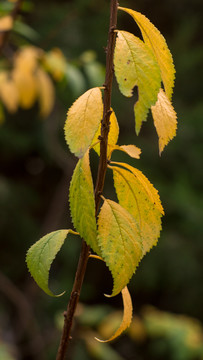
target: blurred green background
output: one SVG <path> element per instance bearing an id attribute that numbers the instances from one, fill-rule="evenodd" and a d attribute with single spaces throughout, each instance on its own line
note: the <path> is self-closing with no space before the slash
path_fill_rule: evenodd
<path id="1" fill-rule="evenodd" d="M 114 299 L 107 299 L 103 295 L 112 289 L 111 277 L 105 265 L 94 260 L 89 262 L 73 332 L 73 341 L 68 358 L 72 360 L 102 359 L 171 360 L 194 360 L 203 359 L 203 208 L 203 128 L 202 124 L 203 110 L 203 75 L 202 18 L 203 0 L 168 0 L 162 1 L 136 0 L 120 1 L 121 6 L 132 8 L 146 15 L 165 37 L 173 56 L 176 69 L 176 79 L 173 102 L 179 121 L 177 136 L 166 148 L 160 158 L 158 152 L 158 139 L 150 117 L 143 126 L 139 138 L 134 134 L 133 99 L 122 98 L 114 81 L 112 104 L 120 125 L 119 144 L 135 144 L 142 149 L 141 159 L 130 162 L 143 172 L 159 191 L 166 214 L 163 220 L 163 229 L 158 244 L 142 261 L 129 286 L 132 295 L 135 315 L 131 329 L 123 336 L 112 344 L 98 344 L 93 336 L 108 337 L 119 322 L 122 302 L 119 296 Z M 67 291 L 62 298 L 50 298 L 41 291 L 30 277 L 25 262 L 26 250 L 44 234 L 57 229 L 71 227 L 68 204 L 68 187 L 76 161 L 64 141 L 63 128 L 67 110 L 74 100 L 88 88 L 104 84 L 105 51 L 109 18 L 109 1 L 74 0 L 37 0 L 33 2 L 25 1 L 16 25 L 8 40 L 7 51 L 1 54 L 0 69 L 11 66 L 9 51 L 13 52 L 23 45 L 32 44 L 47 52 L 58 47 L 66 57 L 67 67 L 60 82 L 53 80 L 56 93 L 54 108 L 46 119 L 40 119 L 38 102 L 28 110 L 20 109 L 12 115 L 5 109 L 5 118 L 0 127 L 0 223 L 1 231 L 0 276 L 0 360 L 50 360 L 54 359 L 59 341 L 64 312 L 71 289 L 80 249 L 80 239 L 73 238 L 67 242 L 53 264 L 50 279 L 50 287 L 56 292 Z M 118 28 L 140 34 L 134 22 L 127 14 L 119 13 Z M 13 4 L 3 0 L 0 5 L 1 16 L 9 12 Z M 111 176 L 107 174 L 105 193 L 113 198 Z M 97 156 L 92 155 L 92 164 L 96 166 Z M 121 160 L 129 161 L 127 156 L 119 154 Z M 106 315 L 109 319 L 110 329 L 105 324 Z"/>

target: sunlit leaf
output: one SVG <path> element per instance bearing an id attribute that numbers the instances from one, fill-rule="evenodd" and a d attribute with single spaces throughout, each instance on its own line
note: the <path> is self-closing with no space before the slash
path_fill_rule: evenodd
<path id="1" fill-rule="evenodd" d="M 24 72 L 23 69 L 16 68 L 13 72 L 13 78 L 16 86 L 18 90 L 19 98 L 19 105 L 24 109 L 28 109 L 33 106 L 33 105 L 36 100 L 38 89 L 36 78 L 31 72 Z"/>
<path id="2" fill-rule="evenodd" d="M 118 204 L 110 200 L 105 199 L 98 218 L 98 242 L 101 249 L 101 255 L 112 274 L 114 282 L 112 294 L 111 296 L 114 296 L 120 292 L 128 283 L 136 269 L 142 256 L 142 247 L 139 228 L 137 221 L 122 207 Z"/>
<path id="3" fill-rule="evenodd" d="M 40 108 L 40 115 L 43 117 L 47 117 L 50 113 L 53 108 L 54 105 L 55 95 L 53 84 L 49 76 L 46 72 L 39 68 L 36 72 L 36 76 L 38 88 L 38 92 Z"/>
<path id="4" fill-rule="evenodd" d="M 110 145 L 111 152 L 113 152 L 115 150 L 119 150 L 124 152 L 130 156 L 130 157 L 138 159 L 140 158 L 141 149 L 140 149 L 134 145 L 121 145 L 123 146 L 113 145 L 115 146 Z"/>
<path id="5" fill-rule="evenodd" d="M 153 51 L 156 57 L 161 70 L 162 79 L 164 84 L 165 90 L 168 97 L 170 100 L 173 91 L 175 74 L 175 70 L 171 53 L 164 38 L 157 28 L 142 14 L 131 9 L 124 8 L 119 6 L 119 9 L 124 11 L 131 15 L 134 19 L 139 27 L 142 33 L 143 38 L 145 42 Z"/>
<path id="6" fill-rule="evenodd" d="M 60 81 L 63 77 L 65 73 L 67 65 L 66 60 L 62 52 L 59 48 L 55 48 L 53 49 L 44 55 L 43 62 L 44 65 L 46 69 L 47 70 L 51 73 L 53 77 L 56 81 Z"/>
<path id="7" fill-rule="evenodd" d="M 160 235 L 161 227 L 161 217 L 163 213 L 163 209 L 159 197 L 158 192 L 143 174 L 138 170 L 127 164 L 119 163 L 122 166 L 126 167 L 128 170 L 124 169 L 120 167 L 112 166 L 114 178 L 114 184 L 119 202 L 119 204 L 127 210 L 139 224 L 141 233 L 141 238 L 143 246 L 143 255 L 151 249 L 157 242 Z"/>
<path id="8" fill-rule="evenodd" d="M 97 338 L 98 341 L 101 342 L 107 342 L 111 341 L 115 339 L 119 336 L 130 326 L 132 318 L 133 310 L 131 297 L 129 292 L 127 286 L 123 288 L 121 292 L 122 292 L 123 304 L 124 309 L 123 318 L 121 323 L 119 327 L 115 333 L 107 340 L 101 340 Z"/>
<path id="9" fill-rule="evenodd" d="M 107 157 L 109 157 L 111 152 L 111 145 L 115 145 L 117 142 L 119 134 L 119 127 L 117 119 L 113 109 L 111 109 L 112 112 L 110 116 L 110 127 L 108 137 L 108 144 L 107 153 Z M 100 136 L 101 132 L 101 125 L 100 125 L 92 141 L 92 144 L 94 144 L 97 142 L 98 142 L 98 137 Z M 99 156 L 100 154 L 100 145 L 99 143 L 97 144 L 93 147 Z"/>
<path id="10" fill-rule="evenodd" d="M 92 178 L 89 161 L 89 151 L 87 151 L 82 159 L 79 160 L 74 171 L 72 179 L 70 185 L 70 190 L 69 197 L 71 213 L 73 223 L 75 228 L 80 234 L 80 235 L 93 250 L 100 256 L 100 250 L 97 241 L 97 230 L 95 214 L 95 208 L 94 191 Z"/>
<path id="11" fill-rule="evenodd" d="M 142 41 L 132 34 L 125 31 L 117 31 L 117 37 L 114 58 L 114 63 L 115 73 L 119 86 L 120 90 L 125 96 L 130 97 L 133 95 L 133 90 L 135 86 L 138 86 L 138 99 L 134 107 L 136 127 L 136 132 L 138 135 L 143 121 L 145 121 L 150 107 L 156 103 L 157 97 L 161 84 L 161 75 L 159 66 L 151 49 Z"/>
<path id="12" fill-rule="evenodd" d="M 13 25 L 13 18 L 9 15 L 5 16 L 0 19 L 0 32 L 3 31 L 8 31 L 12 29 Z"/>
<path id="13" fill-rule="evenodd" d="M 177 116 L 175 111 L 170 101 L 164 91 L 161 89 L 158 95 L 158 99 L 155 105 L 151 107 L 152 115 L 153 115 L 154 123 L 159 139 L 159 150 L 160 154 L 171 139 L 176 135 L 177 123 Z"/>
<path id="14" fill-rule="evenodd" d="M 100 88 L 96 87 L 91 89 L 86 92 L 76 100 L 69 110 L 67 116 L 64 128 L 65 132 L 65 138 L 68 145 L 72 153 L 73 153 L 80 158 L 83 156 L 91 144 L 95 134 L 98 128 L 103 115 L 103 104 L 101 92 Z"/>
<path id="15" fill-rule="evenodd" d="M 19 99 L 18 90 L 13 80 L 9 75 L 7 72 L 1 72 L 0 75 L 0 96 L 1 100 L 4 104 L 8 110 L 9 112 L 13 113 L 17 111 Z"/>
<path id="16" fill-rule="evenodd" d="M 41 289 L 46 293 L 51 296 L 59 296 L 63 294 L 58 295 L 54 295 L 48 286 L 49 274 L 50 269 L 51 265 L 57 254 L 61 248 L 68 234 L 73 234 L 78 235 L 77 233 L 71 230 L 59 230 L 50 233 L 44 236 L 38 241 L 33 245 L 30 248 L 27 253 L 26 259 L 28 268 L 32 276 Z"/>

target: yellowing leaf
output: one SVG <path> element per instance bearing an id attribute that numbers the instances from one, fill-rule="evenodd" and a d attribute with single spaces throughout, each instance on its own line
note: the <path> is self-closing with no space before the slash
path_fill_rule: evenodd
<path id="1" fill-rule="evenodd" d="M 12 29 L 13 25 L 13 20 L 11 16 L 9 15 L 5 16 L 0 19 L 0 31 L 8 31 Z"/>
<path id="2" fill-rule="evenodd" d="M 134 87 L 138 85 L 138 100 L 134 107 L 136 126 L 136 132 L 138 135 L 143 121 L 145 121 L 150 107 L 156 103 L 158 93 L 161 86 L 161 76 L 158 64 L 151 49 L 142 41 L 132 34 L 125 31 L 118 31 L 114 56 L 114 63 L 115 73 L 119 86 L 120 90 L 125 96 L 130 97 L 132 96 Z"/>
<path id="3" fill-rule="evenodd" d="M 63 54 L 59 48 L 54 48 L 44 56 L 43 62 L 47 70 L 51 73 L 53 77 L 56 81 L 60 81 L 63 77 L 65 73 L 67 65 L 66 62 L 66 60 Z"/>
<path id="4" fill-rule="evenodd" d="M 164 148 L 168 143 L 176 134 L 177 124 L 177 116 L 175 111 L 172 105 L 164 91 L 161 88 L 160 91 L 158 95 L 158 99 L 155 105 L 151 107 L 152 115 L 153 115 L 154 123 L 159 139 L 159 154 L 160 152 L 160 155 Z"/>
<path id="5" fill-rule="evenodd" d="M 70 188 L 69 197 L 72 220 L 75 228 L 86 242 L 99 256 L 100 254 L 100 250 L 97 241 L 97 230 L 95 214 L 95 209 L 94 190 L 89 161 L 89 151 L 87 151 L 82 159 L 79 160 L 74 171 L 72 179 L 70 184 Z"/>
<path id="6" fill-rule="evenodd" d="M 2 101 L 8 110 L 9 112 L 13 113 L 17 111 L 19 98 L 18 94 L 18 90 L 13 80 L 9 75 L 7 72 L 1 72 L 0 75 L 0 97 Z"/>
<path id="7" fill-rule="evenodd" d="M 110 144 L 111 153 L 115 150 L 119 150 L 124 152 L 133 158 L 139 159 L 140 157 L 141 149 L 140 149 L 134 145 L 124 145 L 120 146 L 116 145 L 112 146 Z"/>
<path id="8" fill-rule="evenodd" d="M 108 145 L 109 145 L 107 149 L 107 156 L 109 159 L 109 157 L 111 153 L 111 145 L 115 145 L 117 142 L 119 134 L 119 127 L 117 119 L 113 109 L 112 110 L 111 108 L 112 112 L 110 116 L 110 127 L 108 137 Z M 92 141 L 92 144 L 98 142 L 98 137 L 100 136 L 101 132 L 101 125 L 100 125 Z M 98 143 L 93 147 L 99 156 L 100 154 L 100 144 Z"/>
<path id="9" fill-rule="evenodd" d="M 100 342 L 109 342 L 115 339 L 123 333 L 130 325 L 132 318 L 132 316 L 133 310 L 131 297 L 129 292 L 127 286 L 123 288 L 121 292 L 122 292 L 123 303 L 124 309 L 123 318 L 121 323 L 118 329 L 114 334 L 115 335 L 111 336 L 108 340 L 101 340 L 97 338 L 96 339 Z"/>
<path id="10" fill-rule="evenodd" d="M 25 72 L 30 74 L 34 72 L 36 70 L 38 63 L 38 59 L 42 56 L 43 52 L 42 50 L 33 46 L 26 46 L 20 50 L 17 54 L 14 60 L 14 65 L 18 70 L 19 72 L 21 69 L 21 72 L 25 73 Z"/>
<path id="11" fill-rule="evenodd" d="M 119 204 L 127 210 L 139 224 L 141 233 L 141 239 L 143 246 L 143 255 L 150 250 L 152 246 L 156 245 L 160 234 L 161 226 L 161 218 L 163 211 L 157 190 L 152 186 L 148 180 L 139 170 L 135 169 L 129 165 L 122 163 L 118 163 L 122 166 L 126 167 L 128 170 L 116 166 L 110 167 L 113 171 L 114 179 L 114 184 L 119 202 Z"/>
<path id="12" fill-rule="evenodd" d="M 41 239 L 31 246 L 27 253 L 26 259 L 28 268 L 31 274 L 38 285 L 44 292 L 51 296 L 59 296 L 63 294 L 58 295 L 54 295 L 50 290 L 48 286 L 49 273 L 51 265 L 54 259 L 64 243 L 66 238 L 69 233 L 73 234 L 78 235 L 77 233 L 71 230 L 60 230 L 49 233 L 41 238 Z"/>
<path id="13" fill-rule="evenodd" d="M 28 109 L 33 106 L 34 102 L 36 101 L 37 91 L 38 91 L 37 87 L 37 83 L 36 79 L 32 73 L 24 71 L 21 69 L 15 68 L 13 72 L 13 78 L 16 86 L 18 90 L 19 98 L 19 105 L 24 109 Z"/>
<path id="14" fill-rule="evenodd" d="M 165 90 L 168 97 L 170 100 L 173 90 L 175 74 L 175 70 L 171 53 L 164 38 L 157 28 L 149 21 L 150 20 L 140 13 L 133 10 L 127 8 L 119 7 L 119 9 L 126 12 L 132 16 L 139 27 L 142 33 L 143 38 L 145 42 L 153 51 L 156 57 L 161 70 L 162 79 L 164 84 Z"/>
<path id="15" fill-rule="evenodd" d="M 103 115 L 103 103 L 102 99 L 101 90 L 97 87 L 96 87 L 89 90 L 77 99 L 71 107 L 68 112 L 67 117 L 64 128 L 66 141 L 72 153 L 73 153 L 80 158 L 83 156 L 91 144 L 95 134 L 98 128 Z"/>
<path id="16" fill-rule="evenodd" d="M 139 227 L 137 221 L 122 207 L 113 201 L 104 199 L 98 219 L 98 243 L 101 249 L 101 255 L 112 274 L 114 282 L 112 294 L 111 297 L 117 295 L 128 283 L 136 269 L 142 256 L 142 244 L 141 244 Z"/>
<path id="17" fill-rule="evenodd" d="M 54 104 L 55 97 L 53 84 L 48 74 L 41 69 L 39 67 L 36 72 L 36 77 L 38 89 L 38 93 L 40 106 L 40 115 L 43 117 L 47 117 L 50 113 L 53 108 Z"/>

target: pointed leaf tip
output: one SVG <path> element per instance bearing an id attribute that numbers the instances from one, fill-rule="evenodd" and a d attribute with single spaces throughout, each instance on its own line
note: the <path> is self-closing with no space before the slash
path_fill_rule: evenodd
<path id="1" fill-rule="evenodd" d="M 28 268 L 32 276 L 40 288 L 46 293 L 51 296 L 57 297 L 63 295 L 64 292 L 58 295 L 54 295 L 52 291 L 48 288 L 49 273 L 51 265 L 54 259 L 61 248 L 66 238 L 69 233 L 77 235 L 79 234 L 71 230 L 59 230 L 50 233 L 46 235 L 39 240 L 31 246 L 27 253 L 26 260 Z"/>

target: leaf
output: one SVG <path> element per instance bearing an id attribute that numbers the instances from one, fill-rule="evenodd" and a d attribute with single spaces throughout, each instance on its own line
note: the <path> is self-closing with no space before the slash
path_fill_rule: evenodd
<path id="1" fill-rule="evenodd" d="M 115 150 L 119 150 L 124 152 L 130 156 L 130 157 L 138 159 L 140 158 L 141 149 L 140 149 L 134 145 L 123 145 L 121 146 L 117 145 L 111 146 L 110 144 L 111 153 Z"/>
<path id="2" fill-rule="evenodd" d="M 119 336 L 130 326 L 132 319 L 133 310 L 131 297 L 129 292 L 127 286 L 123 288 L 121 292 L 122 292 L 122 296 L 124 309 L 123 318 L 121 323 L 119 327 L 115 333 L 107 340 L 101 340 L 97 338 L 96 339 L 100 342 L 109 342 L 115 339 Z"/>
<path id="3" fill-rule="evenodd" d="M 158 64 L 151 49 L 142 41 L 132 34 L 125 31 L 118 31 L 114 56 L 114 63 L 115 73 L 120 90 L 122 94 L 128 97 L 132 97 L 134 87 L 138 85 L 138 100 L 134 107 L 136 126 L 136 132 L 138 135 L 143 121 L 145 121 L 150 107 L 155 104 L 159 90 L 161 86 L 161 76 Z"/>
<path id="4" fill-rule="evenodd" d="M 161 88 L 160 91 L 158 95 L 158 99 L 155 105 L 151 107 L 152 115 L 153 115 L 154 123 L 159 139 L 159 153 L 161 154 L 164 148 L 168 143 L 176 134 L 177 124 L 177 116 L 175 111 L 170 101 L 165 93 Z"/>
<path id="5" fill-rule="evenodd" d="M 67 117 L 64 128 L 66 141 L 69 146 L 71 152 L 75 154 L 77 157 L 81 158 L 85 153 L 91 144 L 95 134 L 98 128 L 103 115 L 103 104 L 101 92 L 100 88 L 96 87 L 89 90 L 77 99 L 71 107 L 68 112 Z"/>
<path id="6" fill-rule="evenodd" d="M 37 93 L 37 83 L 36 79 L 32 73 L 30 72 L 23 71 L 22 69 L 16 68 L 13 72 L 13 78 L 16 86 L 18 90 L 19 98 L 19 105 L 24 109 L 28 109 L 33 106 L 34 102 L 36 101 Z"/>
<path id="7" fill-rule="evenodd" d="M 13 20 L 11 16 L 9 15 L 5 16 L 0 19 L 0 32 L 3 32 L 11 30 L 13 26 Z"/>
<path id="8" fill-rule="evenodd" d="M 138 224 L 134 218 L 122 207 L 113 201 L 104 199 L 98 219 L 98 243 L 101 249 L 101 255 L 112 274 L 114 282 L 113 289 L 111 296 L 117 295 L 128 283 L 136 269 L 142 256 L 142 247 L 139 228 Z"/>
<path id="9" fill-rule="evenodd" d="M 51 292 L 48 286 L 49 273 L 51 265 L 54 259 L 61 248 L 68 234 L 73 234 L 78 235 L 77 233 L 71 230 L 59 230 L 50 233 L 44 236 L 38 241 L 33 245 L 30 248 L 27 253 L 26 260 L 28 268 L 32 276 L 40 288 L 46 293 L 51 296 L 59 296 L 63 294 L 55 295 Z"/>
<path id="10" fill-rule="evenodd" d="M 99 256 L 100 254 L 100 250 L 97 241 L 97 230 L 95 214 L 95 209 L 94 190 L 89 161 L 89 151 L 87 151 L 82 159 L 79 160 L 74 171 L 72 179 L 70 184 L 69 197 L 70 207 L 72 219 L 75 228 L 86 242 Z"/>
<path id="11" fill-rule="evenodd" d="M 171 53 L 163 36 L 155 26 L 145 16 L 140 13 L 130 9 L 119 7 L 119 9 L 124 11 L 131 15 L 139 27 L 142 33 L 143 38 L 145 42 L 153 51 L 160 67 L 163 82 L 166 93 L 170 100 L 172 95 L 174 84 L 175 74 L 175 70 Z"/>
<path id="12" fill-rule="evenodd" d="M 17 88 L 13 80 L 9 75 L 7 72 L 1 72 L 0 75 L 0 97 L 2 101 L 8 110 L 9 112 L 13 113 L 17 111 L 19 98 Z"/>
<path id="13" fill-rule="evenodd" d="M 53 84 L 49 76 L 46 72 L 39 68 L 38 68 L 36 72 L 36 76 L 38 88 L 38 92 L 40 108 L 40 115 L 43 117 L 47 117 L 50 113 L 53 108 L 54 104 L 55 97 Z"/>
<path id="14" fill-rule="evenodd" d="M 64 76 L 66 69 L 67 65 L 66 60 L 62 52 L 59 48 L 53 48 L 52 50 L 45 54 L 43 59 L 43 63 L 46 69 L 47 70 L 52 74 L 53 78 L 57 81 L 61 81 Z"/>
<path id="15" fill-rule="evenodd" d="M 111 148 L 110 150 L 111 145 L 115 145 L 117 142 L 119 134 L 119 127 L 117 119 L 113 109 L 111 109 L 112 112 L 110 116 L 110 127 L 108 137 L 108 146 L 110 143 L 110 145 L 107 149 L 107 155 L 108 159 L 111 153 Z M 100 136 L 101 132 L 101 125 L 100 125 L 92 141 L 92 144 L 98 142 L 98 138 Z M 96 154 L 100 155 L 100 144 L 98 143 L 92 148 L 98 153 Z"/>
<path id="16" fill-rule="evenodd" d="M 158 192 L 143 174 L 138 170 L 127 164 L 121 163 L 118 164 L 128 169 L 128 170 L 115 166 L 109 167 L 113 169 L 114 184 L 119 202 L 119 204 L 129 212 L 140 226 L 141 235 L 141 239 L 143 246 L 143 255 L 156 245 L 160 234 L 161 226 L 161 217 L 163 213 L 163 209 L 159 197 Z"/>

